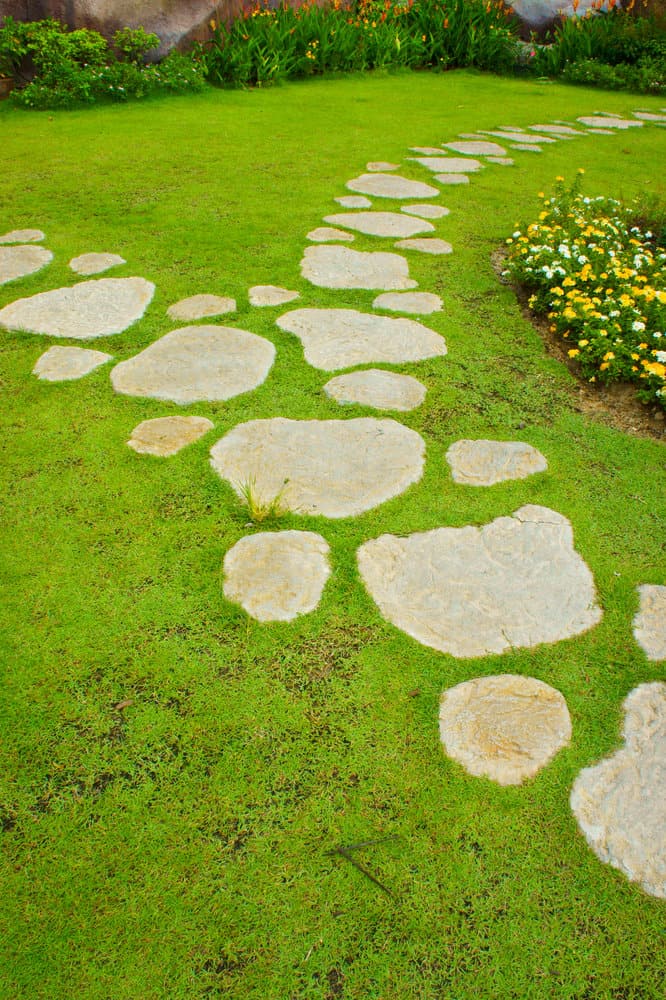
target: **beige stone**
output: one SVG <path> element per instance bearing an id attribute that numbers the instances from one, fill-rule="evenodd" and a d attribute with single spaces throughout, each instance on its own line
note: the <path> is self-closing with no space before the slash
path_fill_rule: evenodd
<path id="1" fill-rule="evenodd" d="M 503 139 L 504 141 L 527 145 L 553 144 L 557 142 L 555 138 L 542 135 L 535 135 L 522 131 L 494 131 L 487 134 Z"/>
<path id="2" fill-rule="evenodd" d="M 125 259 L 116 254 L 108 253 L 87 253 L 78 256 L 70 260 L 69 265 L 72 270 L 76 273 L 83 276 L 88 276 L 104 272 L 112 268 L 126 263 Z"/>
<path id="3" fill-rule="evenodd" d="M 416 287 L 417 282 L 409 278 L 409 271 L 407 261 L 399 255 L 385 252 L 359 252 L 346 247 L 321 245 L 306 248 L 301 264 L 301 275 L 312 284 L 319 287 L 334 288 L 390 290 L 406 290 Z"/>
<path id="4" fill-rule="evenodd" d="M 439 174 L 435 175 L 435 180 L 444 185 L 462 185 L 469 184 L 469 176 L 465 174 L 448 173 L 446 174 Z"/>
<path id="5" fill-rule="evenodd" d="M 392 171 L 398 169 L 399 164 L 383 161 L 373 161 L 366 164 L 366 170 L 370 172 L 375 172 Z"/>
<path id="6" fill-rule="evenodd" d="M 345 213 L 336 214 L 325 217 L 324 221 L 336 225 L 345 226 L 350 229 L 369 235 L 384 237 L 403 237 L 412 236 L 418 233 L 433 232 L 435 227 L 430 223 L 422 219 L 412 218 L 403 214 L 383 211 L 366 211 L 368 212 Z"/>
<path id="7" fill-rule="evenodd" d="M 649 660 L 666 660 L 666 585 L 639 585 L 639 609 L 633 621 L 633 632 L 636 640 L 645 653 Z"/>
<path id="8" fill-rule="evenodd" d="M 363 196 L 343 196 L 333 199 L 344 208 L 356 209 L 371 208 L 372 203 L 369 199 Z"/>
<path id="9" fill-rule="evenodd" d="M 351 180 L 346 185 L 348 189 L 367 195 L 379 197 L 398 199 L 412 199 L 436 197 L 439 193 L 437 189 L 427 184 L 421 182 L 410 180 L 399 175 L 378 173 L 374 174 L 365 174 Z"/>
<path id="10" fill-rule="evenodd" d="M 413 204 L 411 205 L 401 206 L 401 211 L 404 213 L 426 219 L 438 219 L 446 216 L 450 214 L 450 210 L 446 207 L 433 204 Z"/>
<path id="11" fill-rule="evenodd" d="M 497 165 L 506 166 L 514 166 L 514 160 L 509 157 L 488 157 L 487 162 Z"/>
<path id="12" fill-rule="evenodd" d="M 499 144 L 479 139 L 478 140 L 456 141 L 445 144 L 448 149 L 463 155 L 480 156 L 505 156 L 505 150 Z"/>
<path id="13" fill-rule="evenodd" d="M 174 455 L 186 446 L 202 437 L 215 425 L 204 417 L 175 415 L 145 420 L 135 427 L 127 443 L 129 447 L 138 453 L 164 457 Z"/>
<path id="14" fill-rule="evenodd" d="M 588 129 L 588 133 L 592 134 L 603 135 L 610 135 L 614 134 L 611 129 L 597 128 L 592 127 Z"/>
<path id="15" fill-rule="evenodd" d="M 421 157 L 411 158 L 427 169 L 435 173 L 440 171 L 444 171 L 449 174 L 477 172 L 482 168 L 482 164 L 477 160 L 469 158 L 453 157 L 448 156 L 444 157 Z"/>
<path id="16" fill-rule="evenodd" d="M 662 114 L 637 111 L 633 113 L 634 117 L 642 121 L 657 122 L 666 122 L 666 114 Z"/>
<path id="17" fill-rule="evenodd" d="M 519 151 L 535 153 L 541 153 L 542 151 L 540 147 L 532 144 L 516 143 L 518 144 L 511 144 L 510 148 L 514 150 Z"/>
<path id="18" fill-rule="evenodd" d="M 375 369 L 370 369 L 340 375 L 330 380 L 324 387 L 326 394 L 341 404 L 359 404 L 382 410 L 409 411 L 421 405 L 425 397 L 426 387 L 413 377 L 392 372 Z"/>
<path id="19" fill-rule="evenodd" d="M 420 146 L 410 147 L 410 151 L 429 156 L 439 156 L 446 155 L 446 150 L 440 147 Z"/>
<path id="20" fill-rule="evenodd" d="M 621 119 L 623 118 L 608 116 L 583 116 L 576 119 L 582 124 L 592 128 L 612 129 L 625 130 L 634 127 L 642 127 L 644 123 L 639 120 Z"/>
<path id="21" fill-rule="evenodd" d="M 339 241 L 352 242 L 355 238 L 353 234 L 331 227 L 318 227 L 307 233 L 307 239 L 314 242 L 326 242 Z"/>
<path id="22" fill-rule="evenodd" d="M 33 369 L 33 373 L 41 380 L 53 382 L 72 380 L 81 378 L 112 359 L 112 355 L 94 350 L 63 346 L 53 346 L 40 356 Z"/>
<path id="23" fill-rule="evenodd" d="M 522 479 L 547 468 L 547 462 L 543 455 L 535 448 L 522 442 L 506 442 L 483 440 L 460 440 L 451 445 L 446 454 L 447 461 L 451 468 L 454 481 L 460 484 L 476 486 L 489 486 L 499 482 L 515 479 Z"/>
<path id="24" fill-rule="evenodd" d="M 172 319 L 187 322 L 204 318 L 209 318 L 234 312 L 237 308 L 236 301 L 232 298 L 219 296 L 211 294 L 198 294 L 181 300 L 171 305 L 167 310 L 167 315 Z"/>
<path id="25" fill-rule="evenodd" d="M 45 248 L 33 245 L 18 245 L 14 246 L 0 246 L 0 285 L 10 282 L 37 272 L 50 263 L 53 258 L 53 254 Z M 2 313 L 6 310 L 1 310 L 0 315 L 0 325 L 2 322 Z"/>
<path id="26" fill-rule="evenodd" d="M 421 292 L 387 292 L 379 295 L 373 302 L 373 308 L 423 315 L 442 310 L 442 302 L 441 297 L 433 293 Z"/>
<path id="27" fill-rule="evenodd" d="M 300 297 L 299 292 L 272 285 L 260 285 L 249 288 L 249 301 L 252 306 L 261 307 L 275 306 L 285 304 Z"/>
<path id="28" fill-rule="evenodd" d="M 583 131 L 574 129 L 568 126 L 553 124 L 537 124 L 529 126 L 529 130 L 553 135 L 557 137 L 568 136 L 570 137 L 584 135 Z"/>
<path id="29" fill-rule="evenodd" d="M 0 244 L 12 244 L 38 242 L 45 239 L 45 235 L 41 230 L 33 229 L 22 229 L 20 230 L 14 230 L 6 233 L 0 237 Z"/>
<path id="30" fill-rule="evenodd" d="M 394 244 L 395 248 L 436 255 L 445 255 L 453 252 L 453 248 L 449 242 L 436 238 L 417 238 L 415 239 L 404 239 L 399 241 Z"/>

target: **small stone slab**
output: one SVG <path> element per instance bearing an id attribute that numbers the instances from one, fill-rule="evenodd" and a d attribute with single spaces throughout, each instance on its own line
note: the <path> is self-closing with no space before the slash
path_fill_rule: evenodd
<path id="1" fill-rule="evenodd" d="M 300 297 L 299 292 L 272 285 L 258 285 L 249 289 L 249 301 L 252 306 L 261 307 L 275 306 L 285 304 Z"/>
<path id="2" fill-rule="evenodd" d="M 597 128 L 625 130 L 634 127 L 642 127 L 644 123 L 639 120 L 623 119 L 619 117 L 613 117 L 612 116 L 584 116 L 577 118 L 577 121 L 591 128 Z"/>
<path id="3" fill-rule="evenodd" d="M 552 124 L 537 124 L 528 127 L 531 131 L 540 132 L 560 137 L 565 136 L 578 136 L 586 134 L 583 131 L 572 128 L 568 126 Z"/>
<path id="4" fill-rule="evenodd" d="M 277 326 L 295 335 L 302 341 L 306 362 L 317 368 L 329 371 L 375 362 L 383 362 L 397 364 L 445 355 L 447 351 L 445 340 L 440 335 L 415 320 L 374 315 L 349 309 L 322 309 L 311 308 L 291 311 L 278 318 Z"/>
<path id="5" fill-rule="evenodd" d="M 612 130 L 600 128 L 589 128 L 588 131 L 589 134 L 606 135 L 613 135 Z"/>
<path id="6" fill-rule="evenodd" d="M 497 131 L 487 133 L 500 138 L 506 141 L 524 145 L 537 144 L 551 144 L 556 143 L 556 139 L 542 135 L 533 135 L 529 133 L 521 131 L 510 132 L 510 131 Z"/>
<path id="7" fill-rule="evenodd" d="M 224 580 L 223 589 L 225 597 L 230 601 L 241 605 L 251 617 L 261 622 L 278 621 L 289 621 L 316 608 L 330 573 L 329 557 L 330 549 L 325 540 L 317 533 L 292 530 L 257 534 L 240 539 L 226 554 L 223 565 Z"/>
<path id="8" fill-rule="evenodd" d="M 119 393 L 132 396 L 147 397 L 184 404 L 200 401 L 219 401 L 226 400 L 255 388 L 265 380 L 275 358 L 275 347 L 271 342 L 250 332 L 230 327 L 201 325 L 184 327 L 168 333 L 134 357 L 115 366 L 111 373 L 112 386 Z"/>
<path id="9" fill-rule="evenodd" d="M 391 212 L 373 211 L 366 212 L 343 213 L 326 216 L 324 221 L 336 225 L 346 226 L 350 229 L 369 235 L 384 237 L 409 237 L 418 233 L 433 232 L 435 227 L 426 220 L 407 217 L 403 214 Z"/>
<path id="10" fill-rule="evenodd" d="M 426 387 L 414 377 L 376 369 L 371 369 L 340 375 L 330 380 L 324 387 L 326 394 L 341 404 L 359 404 L 383 410 L 409 411 L 421 405 L 425 397 Z"/>
<path id="11" fill-rule="evenodd" d="M 492 163 L 496 165 L 507 166 L 513 166 L 515 161 L 509 157 L 488 157 L 487 160 L 488 163 Z"/>
<path id="12" fill-rule="evenodd" d="M 399 164 L 383 161 L 373 161 L 366 164 L 366 170 L 370 172 L 375 172 L 392 171 L 398 169 Z"/>
<path id="13" fill-rule="evenodd" d="M 341 241 L 352 242 L 355 238 L 352 234 L 332 227 L 318 227 L 307 233 L 307 239 L 316 242 L 324 242 Z"/>
<path id="14" fill-rule="evenodd" d="M 633 632 L 636 640 L 645 653 L 649 660 L 666 660 L 666 586 L 646 585 L 639 586 L 639 610 L 633 621 Z"/>
<path id="15" fill-rule="evenodd" d="M 456 185 L 469 184 L 469 177 L 465 174 L 435 174 L 435 180 L 444 185 Z"/>
<path id="16" fill-rule="evenodd" d="M 565 698 L 555 688 L 532 677 L 506 674 L 478 678 L 459 684 L 443 693 L 440 704 L 439 723 L 440 737 L 447 754 L 459 763 L 472 775 L 487 777 L 503 786 L 520 784 L 540 771 L 571 739 L 571 721 Z"/>
<path id="17" fill-rule="evenodd" d="M 173 455 L 200 438 L 213 428 L 214 424 L 204 417 L 176 415 L 146 420 L 135 427 L 127 443 L 129 447 L 138 453 L 164 457 Z"/>
<path id="18" fill-rule="evenodd" d="M 351 190 L 364 194 L 379 197 L 398 199 L 412 199 L 436 197 L 440 192 L 430 185 L 405 178 L 400 175 L 377 173 L 375 174 L 364 174 L 347 182 L 346 187 Z"/>
<path id="19" fill-rule="evenodd" d="M 15 301 L 0 311 L 0 326 L 32 333 L 81 340 L 91 339 L 121 333 L 143 315 L 154 294 L 155 284 L 138 277 L 126 278 L 106 278 L 77 283 L 72 287 L 60 288 Z"/>
<path id="20" fill-rule="evenodd" d="M 621 871 L 630 881 L 639 883 L 647 894 L 666 900 L 666 779 L 666 683 L 654 682 L 641 684 L 629 693 L 623 704 L 625 717 L 622 735 L 625 745 L 600 763 L 582 770 L 574 782 L 570 798 L 571 809 L 588 844 L 600 860 Z"/>
<path id="21" fill-rule="evenodd" d="M 78 256 L 70 260 L 69 267 L 76 273 L 83 276 L 88 276 L 104 272 L 112 268 L 126 263 L 125 259 L 116 254 L 106 253 L 87 253 Z"/>
<path id="22" fill-rule="evenodd" d="M 367 198 L 363 196 L 344 196 L 333 199 L 343 207 L 347 208 L 356 209 L 369 208 L 372 206 L 372 202 Z"/>
<path id="23" fill-rule="evenodd" d="M 524 151 L 534 153 L 540 153 L 542 152 L 541 148 L 535 145 L 522 143 L 518 143 L 516 144 L 511 144 L 510 148 L 517 151 Z"/>
<path id="24" fill-rule="evenodd" d="M 635 118 L 643 121 L 656 122 L 666 122 L 666 114 L 662 114 L 636 111 L 638 112 L 632 112 Z"/>
<path id="25" fill-rule="evenodd" d="M 94 350 L 63 346 L 53 346 L 40 356 L 33 369 L 33 373 L 41 380 L 56 382 L 80 379 L 113 358 L 110 354 Z"/>
<path id="26" fill-rule="evenodd" d="M 505 150 L 499 144 L 479 139 L 480 140 L 456 141 L 445 144 L 447 148 L 455 152 L 468 156 L 505 156 Z"/>
<path id="27" fill-rule="evenodd" d="M 450 446 L 446 454 L 446 459 L 452 470 L 452 477 L 456 483 L 475 486 L 489 486 L 499 482 L 525 478 L 547 468 L 547 462 L 543 455 L 535 448 L 522 442 L 505 442 L 489 440 L 459 440 Z"/>
<path id="28" fill-rule="evenodd" d="M 53 253 L 45 248 L 33 245 L 18 245 L 14 246 L 0 246 L 0 285 L 10 282 L 37 272 L 50 263 L 53 258 Z"/>
<path id="29" fill-rule="evenodd" d="M 251 421 L 236 426 L 211 449 L 211 463 L 215 471 L 230 483 L 238 494 L 242 495 L 243 485 L 250 483 L 259 503 L 269 503 L 280 495 L 283 508 L 301 514 L 340 518 L 358 515 L 403 492 L 422 476 L 426 446 L 419 434 L 390 419 L 360 418 L 349 420 L 290 420 L 279 417 Z"/>
<path id="30" fill-rule="evenodd" d="M 405 537 L 386 535 L 361 545 L 356 555 L 363 582 L 385 618 L 420 643 L 460 658 L 499 654 L 510 648 L 531 647 L 568 638 L 591 628 L 601 619 L 601 611 L 595 602 L 594 582 L 590 570 L 573 548 L 573 533 L 568 520 L 556 512 L 540 506 L 527 505 L 510 517 L 500 517 L 483 527 L 441 528 Z"/>
<path id="31" fill-rule="evenodd" d="M 450 214 L 450 209 L 443 206 L 432 204 L 414 204 L 401 207 L 401 212 L 411 215 L 426 219 L 436 219 L 444 217 Z"/>
<path id="32" fill-rule="evenodd" d="M 359 252 L 345 247 L 320 245 L 306 248 L 301 264 L 301 275 L 316 287 L 358 289 L 395 290 L 407 290 L 416 287 L 418 283 L 409 277 L 409 271 L 407 261 L 399 255 L 385 252 Z"/>
<path id="33" fill-rule="evenodd" d="M 11 231 L 0 236 L 0 244 L 12 244 L 38 242 L 45 239 L 45 235 L 41 230 L 33 229 L 21 229 Z"/>
<path id="34" fill-rule="evenodd" d="M 219 296 L 211 294 L 198 294 L 181 300 L 168 307 L 167 314 L 171 319 L 188 322 L 204 318 L 209 318 L 234 312 L 237 308 L 236 301 L 232 298 Z"/>
<path id="35" fill-rule="evenodd" d="M 396 248 L 435 255 L 443 255 L 453 253 L 453 248 L 449 242 L 436 238 L 427 239 L 427 238 L 416 239 L 406 239 L 398 241 L 394 245 Z"/>
<path id="36" fill-rule="evenodd" d="M 426 168 L 433 172 L 444 171 L 451 174 L 476 172 L 482 168 L 482 164 L 477 160 L 473 159 L 439 156 L 441 157 L 421 157 L 411 158 Z"/>
<path id="37" fill-rule="evenodd" d="M 380 294 L 373 302 L 373 308 L 424 315 L 442 310 L 442 301 L 439 295 L 425 292 L 406 292 L 400 293 L 388 292 Z"/>
<path id="38" fill-rule="evenodd" d="M 445 155 L 445 151 L 440 147 L 420 146 L 415 147 L 410 147 L 410 151 L 429 156 L 440 156 Z"/>

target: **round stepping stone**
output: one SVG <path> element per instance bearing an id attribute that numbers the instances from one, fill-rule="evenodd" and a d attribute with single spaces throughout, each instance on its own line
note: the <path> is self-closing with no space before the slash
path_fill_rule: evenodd
<path id="1" fill-rule="evenodd" d="M 375 174 L 364 174 L 347 182 L 346 187 L 351 190 L 359 192 L 363 194 L 396 199 L 412 199 L 436 197 L 440 193 L 436 188 L 424 183 L 410 180 L 399 175 L 377 173 Z"/>
<path id="2" fill-rule="evenodd" d="M 0 285 L 35 273 L 50 263 L 53 258 L 52 252 L 42 247 L 31 245 L 19 245 L 15 246 L 0 246 Z"/>
<path id="3" fill-rule="evenodd" d="M 450 214 L 450 210 L 446 207 L 433 204 L 414 204 L 400 207 L 402 212 L 411 215 L 427 219 L 436 219 L 441 218 Z"/>
<path id="4" fill-rule="evenodd" d="M 306 248 L 301 264 L 301 275 L 312 284 L 319 287 L 333 288 L 391 290 L 405 290 L 414 288 L 419 283 L 409 278 L 408 262 L 397 254 L 382 252 L 359 252 L 345 247 L 320 245 Z"/>
<path id="5" fill-rule="evenodd" d="M 642 585 L 638 587 L 640 604 L 638 612 L 633 621 L 633 632 L 636 640 L 645 653 L 649 660 L 666 660 L 666 586 L 652 585 Z"/>
<path id="6" fill-rule="evenodd" d="M 112 268 L 126 263 L 125 259 L 116 254 L 106 253 L 87 253 L 78 256 L 70 260 L 69 267 L 76 273 L 83 276 L 88 276 L 101 273 Z"/>
<path id="7" fill-rule="evenodd" d="M 238 309 L 236 302 L 233 298 L 207 294 L 199 294 L 181 300 L 167 308 L 167 315 L 172 319 L 187 322 L 204 318 L 209 318 L 234 312 Z"/>
<path id="8" fill-rule="evenodd" d="M 410 151 L 429 156 L 440 156 L 445 155 L 445 151 L 440 147 L 419 146 L 415 147 L 410 147 Z"/>
<path id="9" fill-rule="evenodd" d="M 275 347 L 271 342 L 250 332 L 234 328 L 202 325 L 185 327 L 168 333 L 134 357 L 115 366 L 110 374 L 113 387 L 119 393 L 132 396 L 149 397 L 181 404 L 187 404 L 199 401 L 217 401 L 226 400 L 255 388 L 264 381 L 274 361 Z"/>
<path id="10" fill-rule="evenodd" d="M 0 326 L 50 336 L 84 340 L 121 333 L 142 316 L 153 297 L 155 286 L 141 277 L 115 279 L 107 278 L 81 282 L 74 286 L 45 292 L 15 301 L 0 311 Z"/>
<path id="11" fill-rule="evenodd" d="M 33 369 L 33 373 L 41 380 L 55 382 L 79 379 L 112 359 L 111 355 L 99 351 L 74 347 L 54 346 L 47 350 L 38 360 Z"/>
<path id="12" fill-rule="evenodd" d="M 622 872 L 630 881 L 639 883 L 646 893 L 666 900 L 666 767 L 666 684 L 655 682 L 638 685 L 623 702 L 625 717 L 622 735 L 625 745 L 600 763 L 582 770 L 574 782 L 570 798 L 571 809 L 587 842 L 599 859 Z"/>
<path id="13" fill-rule="evenodd" d="M 345 232 L 333 227 L 319 227 L 307 233 L 307 239 L 316 242 L 341 241 L 352 242 L 355 238 L 351 233 Z"/>
<path id="14" fill-rule="evenodd" d="M 382 161 L 374 161 L 366 164 L 366 170 L 370 172 L 375 172 L 392 171 L 398 169 L 399 165 L 394 163 Z"/>
<path id="15" fill-rule="evenodd" d="M 542 152 L 541 148 L 535 145 L 529 144 L 519 143 L 517 144 L 511 144 L 510 148 L 517 151 L 524 151 L 534 153 L 540 153 Z"/>
<path id="16" fill-rule="evenodd" d="M 506 141 L 524 145 L 539 144 L 552 144 L 556 142 L 555 138 L 541 135 L 533 135 L 522 131 L 510 132 L 489 132 L 488 134 L 501 138 Z"/>
<path id="17" fill-rule="evenodd" d="M 666 122 L 666 114 L 661 114 L 645 112 L 633 112 L 634 117 L 638 119 L 643 121 L 658 122 Z"/>
<path id="18" fill-rule="evenodd" d="M 435 255 L 443 255 L 453 253 L 452 245 L 443 240 L 436 238 L 427 239 L 427 238 L 416 239 L 405 239 L 397 242 L 393 245 L 399 249 L 403 249 Z"/>
<path id="19" fill-rule="evenodd" d="M 0 236 L 0 244 L 10 244 L 38 242 L 45 239 L 45 235 L 41 230 L 33 229 L 20 229 L 11 231 Z"/>
<path id="20" fill-rule="evenodd" d="M 426 315 L 442 309 L 442 299 L 436 294 L 424 292 L 412 292 L 396 293 L 388 292 L 380 294 L 373 302 L 373 308 L 390 310 L 396 312 L 403 312 Z"/>
<path id="21" fill-rule="evenodd" d="M 289 621 L 316 608 L 330 573 L 328 544 L 318 533 L 292 530 L 257 534 L 243 538 L 227 552 L 223 565 L 224 578 L 223 591 L 227 600 L 241 605 L 251 617 L 261 622 L 276 621 Z"/>
<path id="22" fill-rule="evenodd" d="M 472 775 L 487 777 L 503 786 L 520 784 L 540 771 L 571 739 L 571 721 L 566 702 L 561 693 L 549 685 L 533 678 L 516 675 L 506 674 L 478 678 L 462 683 L 444 692 L 441 699 L 439 718 L 440 738 L 448 755 L 459 763 Z"/>
<path id="23" fill-rule="evenodd" d="M 131 448 L 138 453 L 164 457 L 178 453 L 181 449 L 205 435 L 215 425 L 209 420 L 202 417 L 177 415 L 146 420 L 135 427 L 127 444 Z"/>
<path id="24" fill-rule="evenodd" d="M 447 148 L 464 155 L 477 156 L 505 156 L 505 150 L 499 144 L 478 139 L 480 140 L 456 141 L 445 144 Z"/>
<path id="25" fill-rule="evenodd" d="M 499 654 L 510 648 L 530 647 L 571 637 L 596 625 L 602 616 L 596 604 L 593 578 L 586 564 L 573 548 L 573 534 L 568 519 L 550 509 L 529 504 L 510 517 L 501 517 L 483 527 L 441 528 L 405 537 L 386 535 L 361 545 L 356 556 L 363 582 L 385 618 L 420 643 L 460 658 Z"/>
<path id="26" fill-rule="evenodd" d="M 368 198 L 361 196 L 344 196 L 333 199 L 343 207 L 355 209 L 369 208 L 372 206 L 372 202 Z"/>
<path id="27" fill-rule="evenodd" d="M 324 387 L 325 394 L 342 404 L 354 403 L 384 410 L 409 411 L 421 405 L 425 397 L 426 387 L 416 379 L 410 376 L 374 369 L 340 375 L 330 380 Z"/>
<path id="28" fill-rule="evenodd" d="M 564 136 L 578 136 L 586 134 L 583 131 L 572 128 L 568 126 L 551 124 L 537 124 L 528 127 L 532 131 L 541 132 L 561 137 Z"/>
<path id="29" fill-rule="evenodd" d="M 465 174 L 435 174 L 435 180 L 444 185 L 456 185 L 469 184 L 469 177 Z"/>
<path id="30" fill-rule="evenodd" d="M 343 213 L 327 216 L 324 221 L 337 225 L 341 225 L 365 234 L 383 237 L 406 237 L 421 233 L 434 231 L 434 226 L 427 221 L 409 217 L 399 213 L 376 211 L 369 212 Z"/>
<path id="31" fill-rule="evenodd" d="M 272 285 L 260 285 L 249 288 L 249 301 L 252 306 L 261 307 L 275 306 L 285 304 L 300 297 L 299 292 Z"/>
<path id="32" fill-rule="evenodd" d="M 506 166 L 510 166 L 514 165 L 514 160 L 509 157 L 488 157 L 487 160 L 488 163 L 492 163 L 498 165 Z"/>
<path id="33" fill-rule="evenodd" d="M 280 328 L 296 335 L 302 341 L 306 361 L 314 367 L 327 371 L 375 362 L 383 362 L 397 364 L 445 355 L 447 351 L 445 340 L 439 334 L 416 321 L 410 319 L 378 316 L 348 309 L 324 309 L 310 308 L 291 311 L 279 318 L 276 323 Z"/>
<path id="34" fill-rule="evenodd" d="M 478 160 L 452 157 L 447 156 L 443 157 L 416 157 L 411 159 L 428 169 L 434 172 L 445 171 L 452 174 L 457 173 L 466 173 L 475 172 L 481 169 L 482 165 Z"/>
<path id="35" fill-rule="evenodd" d="M 487 440 L 460 440 L 451 445 L 446 454 L 446 459 L 452 470 L 452 477 L 456 483 L 475 486 L 489 486 L 499 482 L 516 479 L 522 479 L 547 468 L 546 459 L 538 450 L 527 444 L 519 442 L 506 442 Z"/>
<path id="36" fill-rule="evenodd" d="M 577 121 L 591 128 L 616 129 L 623 130 L 634 127 L 643 127 L 643 122 L 639 120 L 622 119 L 618 117 L 604 116 L 583 116 L 578 118 Z"/>

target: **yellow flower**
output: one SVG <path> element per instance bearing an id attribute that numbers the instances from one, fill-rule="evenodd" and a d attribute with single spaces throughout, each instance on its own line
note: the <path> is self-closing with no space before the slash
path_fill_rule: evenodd
<path id="1" fill-rule="evenodd" d="M 583 347 L 588 345 L 590 340 L 584 339 L 578 341 L 579 347 Z"/>
<path id="2" fill-rule="evenodd" d="M 577 349 L 570 349 L 567 353 L 570 358 L 575 358 L 581 352 Z"/>
<path id="3" fill-rule="evenodd" d="M 568 276 L 563 280 L 562 284 L 564 287 L 568 287 L 575 286 L 576 282 L 572 277 Z"/>
<path id="4" fill-rule="evenodd" d="M 666 377 L 666 365 L 659 362 L 648 363 L 644 362 L 644 366 L 647 371 L 662 378 Z"/>
<path id="5" fill-rule="evenodd" d="M 605 361 L 609 361 L 614 359 L 615 357 L 614 353 L 612 352 L 607 352 L 604 356 L 603 360 Z"/>
<path id="6" fill-rule="evenodd" d="M 607 362 L 605 362 L 600 365 L 600 370 L 603 371 L 608 369 L 609 367 L 609 363 Z"/>

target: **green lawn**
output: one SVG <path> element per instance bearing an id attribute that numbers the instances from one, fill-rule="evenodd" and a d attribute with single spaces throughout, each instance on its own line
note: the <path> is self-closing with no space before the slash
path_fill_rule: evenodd
<path id="1" fill-rule="evenodd" d="M 452 209 L 436 230 L 456 248 L 451 258 L 409 257 L 420 288 L 442 294 L 445 309 L 424 321 L 447 338 L 449 357 L 403 367 L 429 386 L 424 406 L 399 418 L 425 438 L 428 464 L 421 483 L 364 516 L 334 521 L 288 515 L 279 524 L 319 531 L 331 545 L 332 574 L 318 610 L 284 625 L 260 625 L 222 597 L 221 566 L 225 552 L 247 532 L 247 513 L 207 462 L 210 446 L 240 421 L 258 417 L 330 418 L 368 415 L 364 407 L 339 408 L 321 392 L 330 375 L 306 365 L 300 343 L 273 323 L 283 309 L 251 309 L 247 288 L 267 282 L 301 290 L 299 305 L 342 305 L 369 310 L 375 292 L 328 292 L 305 284 L 298 268 L 306 238 L 369 160 L 402 160 L 405 175 L 430 180 L 417 165 L 404 162 L 410 145 L 436 145 L 466 131 L 660 107 L 660 99 L 452 72 L 330 79 L 250 92 L 208 91 L 199 96 L 77 112 L 25 113 L 0 106 L 0 229 L 40 227 L 56 257 L 48 270 L 0 288 L 0 303 L 76 281 L 66 261 L 87 250 L 118 252 L 129 262 L 112 275 L 141 275 L 158 286 L 147 316 L 124 334 L 90 344 L 124 360 L 173 327 L 164 310 L 177 299 L 203 291 L 236 297 L 239 311 L 230 321 L 276 343 L 277 363 L 260 389 L 227 402 L 186 408 L 215 422 L 215 431 L 170 460 L 136 455 L 124 443 L 140 420 L 184 411 L 175 405 L 113 395 L 106 366 L 78 382 L 50 385 L 30 373 L 51 339 L 2 331 L 2 679 L 0 765 L 2 997 L 47 1000 L 334 1000 L 657 1000 L 666 976 L 666 905 L 597 860 L 578 830 L 567 801 L 577 773 L 620 745 L 621 701 L 638 683 L 665 678 L 664 663 L 648 663 L 630 632 L 640 583 L 665 584 L 666 456 L 663 443 L 623 435 L 576 412 L 572 375 L 552 358 L 490 266 L 490 255 L 518 221 L 534 217 L 540 191 L 584 166 L 587 193 L 629 197 L 646 190 L 665 196 L 666 130 L 655 127 L 558 143 L 538 155 L 516 153 L 516 168 L 489 167 L 467 187 L 445 189 L 440 201 Z M 596 629 L 568 641 L 476 660 L 457 660 L 419 645 L 382 619 L 358 578 L 355 554 L 360 543 L 381 534 L 485 523 L 529 503 L 548 505 L 572 520 L 576 547 L 592 569 L 604 615 Z M 572 743 L 530 783 L 510 789 L 470 776 L 443 754 L 437 732 L 438 701 L 442 690 L 477 675 L 527 673 L 561 690 L 574 721 Z M 548 472 L 478 491 L 453 484 L 444 456 L 451 442 L 464 437 L 519 439 L 537 446 L 549 460 Z M 385 894 L 331 848 L 387 837 L 356 856 L 394 895 Z M 357 235 L 355 249 L 378 248 L 380 241 Z"/>

